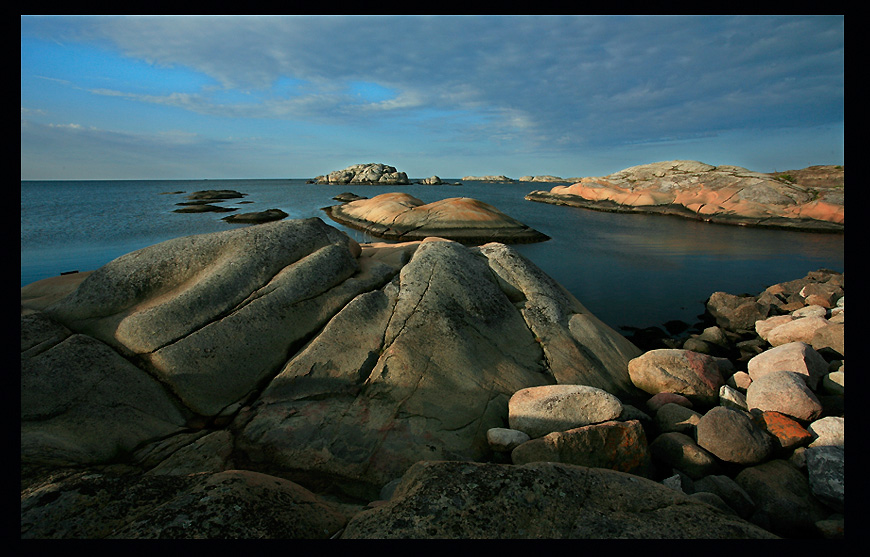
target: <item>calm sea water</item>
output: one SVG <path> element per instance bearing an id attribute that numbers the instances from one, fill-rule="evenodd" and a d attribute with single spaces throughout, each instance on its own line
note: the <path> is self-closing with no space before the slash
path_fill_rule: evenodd
<path id="1" fill-rule="evenodd" d="M 450 197 L 472 197 L 488 203 L 553 238 L 544 243 L 514 246 L 574 294 L 592 313 L 614 328 L 655 326 L 674 319 L 693 324 L 704 310 L 704 301 L 715 291 L 756 294 L 771 284 L 803 277 L 807 272 L 821 268 L 844 272 L 844 235 L 757 229 L 700 222 L 669 216 L 606 213 L 526 201 L 523 196 L 534 189 L 548 189 L 553 185 L 524 183 L 496 184 L 475 182 L 438 186 L 337 186 L 306 184 L 304 179 L 286 180 L 85 181 L 21 181 L 21 285 L 74 270 L 93 270 L 126 253 L 175 237 L 237 228 L 220 219 L 229 213 L 182 214 L 172 212 L 188 193 L 206 189 L 231 189 L 247 194 L 242 205 L 231 199 L 222 205 L 240 208 L 237 213 L 279 208 L 294 218 L 319 217 L 360 242 L 383 241 L 330 221 L 321 208 L 338 203 L 331 198 L 347 190 L 368 197 L 392 191 L 404 191 L 428 203 Z"/>

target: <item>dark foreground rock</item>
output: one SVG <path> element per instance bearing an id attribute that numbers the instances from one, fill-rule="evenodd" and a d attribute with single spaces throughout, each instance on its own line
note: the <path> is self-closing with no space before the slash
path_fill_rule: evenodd
<path id="1" fill-rule="evenodd" d="M 427 204 L 416 198 L 405 193 L 394 192 L 382 194 L 370 199 L 362 199 L 326 208 L 326 213 L 336 222 L 365 231 L 379 238 L 403 241 L 413 241 L 435 236 L 470 244 L 480 244 L 490 242 L 515 243 L 529 243 L 547 241 L 549 237 L 512 218 L 490 205 L 471 198 L 451 198 Z"/>
<path id="2" fill-rule="evenodd" d="M 696 538 L 717 539 L 770 539 L 776 536 L 746 521 L 650 480 L 616 471 L 545 462 L 516 466 L 493 464 L 449 462 L 420 462 L 406 473 L 390 501 L 355 515 L 341 535 L 343 539 L 372 538 L 415 538 L 529 539 L 548 538 L 575 539 L 635 538 L 676 539 Z"/>
<path id="3" fill-rule="evenodd" d="M 587 177 L 570 186 L 556 186 L 548 191 L 534 191 L 525 196 L 528 200 L 614 212 L 637 212 L 674 215 L 718 223 L 837 232 L 844 231 L 844 170 L 842 166 L 819 166 L 773 174 L 753 172 L 741 167 L 726 165 L 714 166 L 699 162 L 677 160 L 631 167 L 604 177 Z"/>

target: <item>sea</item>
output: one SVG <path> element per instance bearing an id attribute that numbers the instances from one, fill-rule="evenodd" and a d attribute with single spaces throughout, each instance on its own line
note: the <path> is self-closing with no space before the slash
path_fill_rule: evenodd
<path id="1" fill-rule="evenodd" d="M 231 213 L 173 213 L 192 191 L 227 188 L 245 194 L 245 198 L 225 201 L 221 205 L 239 208 L 235 213 L 282 209 L 290 219 L 318 217 L 362 243 L 386 241 L 331 221 L 322 208 L 340 203 L 332 197 L 347 192 L 367 197 L 401 190 L 427 203 L 454 197 L 473 197 L 552 237 L 550 241 L 512 246 L 570 291 L 594 315 L 621 333 L 671 322 L 698 323 L 706 300 L 715 291 L 756 294 L 773 284 L 804 277 L 808 272 L 823 268 L 844 273 L 844 235 L 734 226 L 697 221 L 674 216 L 612 213 L 526 201 L 523 197 L 532 190 L 548 190 L 556 184 L 523 182 L 493 183 L 442 178 L 446 185 L 323 185 L 306 183 L 308 179 L 21 181 L 21 285 L 69 272 L 93 270 L 126 253 L 177 237 L 221 231 L 244 225 L 220 220 Z"/>

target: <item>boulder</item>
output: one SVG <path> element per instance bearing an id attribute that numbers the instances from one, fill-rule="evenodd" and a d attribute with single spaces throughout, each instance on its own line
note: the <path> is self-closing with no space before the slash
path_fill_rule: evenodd
<path id="1" fill-rule="evenodd" d="M 517 430 L 506 428 L 490 428 L 487 432 L 487 440 L 493 451 L 503 453 L 509 453 L 518 446 L 530 440 L 530 437 L 524 432 Z"/>
<path id="2" fill-rule="evenodd" d="M 800 447 L 808 445 L 812 439 L 812 434 L 798 422 L 782 413 L 774 411 L 754 411 L 752 415 L 754 421 L 767 432 L 771 435 L 774 445 L 774 454 L 784 455 Z"/>
<path id="3" fill-rule="evenodd" d="M 828 325 L 828 320 L 822 317 L 806 317 L 795 319 L 772 328 L 767 334 L 766 339 L 772 346 L 779 346 L 794 342 L 802 342 L 811 345 L 816 332 Z"/>
<path id="4" fill-rule="evenodd" d="M 698 445 L 691 436 L 679 432 L 668 432 L 658 435 L 649 445 L 649 449 L 653 462 L 679 470 L 694 480 L 717 472 L 720 467 L 713 455 Z"/>
<path id="5" fill-rule="evenodd" d="M 776 411 L 804 422 L 813 421 L 822 414 L 822 405 L 816 396 L 809 388 L 800 374 L 788 371 L 781 370 L 770 372 L 753 381 L 747 390 L 746 399 L 749 410 L 756 409 L 763 411 Z"/>
<path id="6" fill-rule="evenodd" d="M 715 319 L 719 327 L 736 332 L 746 332 L 755 331 L 756 322 L 768 317 L 770 310 L 770 306 L 760 303 L 752 296 L 738 296 L 723 292 L 714 292 L 706 302 L 706 309 Z"/>
<path id="7" fill-rule="evenodd" d="M 516 447 L 511 454 L 511 461 L 517 465 L 540 461 L 565 463 L 597 468 L 605 468 L 646 477 L 650 475 L 650 462 L 645 433 L 639 421 L 633 420 L 627 422 L 611 421 L 551 433 L 542 437 L 530 440 Z"/>
<path id="8" fill-rule="evenodd" d="M 835 446 L 844 447 L 844 417 L 828 416 L 814 421 L 808 425 L 807 430 L 811 436 L 810 446 Z"/>
<path id="9" fill-rule="evenodd" d="M 661 392 L 655 394 L 646 401 L 646 406 L 651 412 L 656 413 L 663 406 L 671 403 L 683 406 L 690 409 L 693 406 L 691 401 L 684 396 L 676 393 Z"/>
<path id="10" fill-rule="evenodd" d="M 525 388 L 514 393 L 508 403 L 508 416 L 510 427 L 524 432 L 534 439 L 552 433 L 613 420 L 619 417 L 623 409 L 621 402 L 613 395 L 601 389 L 584 385 L 565 385 L 561 384 Z"/>
<path id="11" fill-rule="evenodd" d="M 844 512 L 844 447 L 828 445 L 826 446 L 811 446 L 806 450 L 807 467 L 810 489 L 813 495 L 820 501 L 835 511 L 840 513 Z"/>
<path id="12" fill-rule="evenodd" d="M 812 495 L 807 477 L 785 460 L 776 459 L 760 464 L 745 468 L 735 476 L 735 481 L 750 497 L 756 506 L 756 510 L 750 518 L 752 522 L 773 533 L 783 537 L 799 538 L 816 537 L 815 522 L 828 518 L 830 512 Z"/>
<path id="13" fill-rule="evenodd" d="M 746 466 L 759 463 L 767 459 L 771 455 L 773 448 L 772 440 L 769 434 L 755 424 L 746 413 L 721 406 L 713 408 L 701 417 L 696 426 L 696 436 L 698 445 L 723 461 Z"/>
<path id="14" fill-rule="evenodd" d="M 771 534 L 746 521 L 650 480 L 616 471 L 555 463 L 539 462 L 519 466 L 455 462 L 420 462 L 407 471 L 390 501 L 354 516 L 341 535 L 341 539 L 382 538 L 524 539 L 685 538 L 773 538 Z"/>
<path id="15" fill-rule="evenodd" d="M 549 237 L 508 216 L 489 204 L 470 198 L 451 198 L 426 204 L 407 193 L 395 192 L 325 208 L 327 215 L 332 219 L 347 226 L 365 231 L 379 238 L 401 241 L 423 240 L 427 237 L 439 237 L 458 241 L 469 244 L 480 244 L 494 241 L 506 243 L 530 243 L 548 240 Z"/>
<path id="16" fill-rule="evenodd" d="M 695 403 L 710 406 L 717 404 L 719 388 L 724 382 L 716 360 L 711 356 L 681 349 L 657 349 L 645 353 L 629 362 L 628 370 L 633 384 L 647 393 L 654 394 L 662 392 L 679 393 Z"/>
<path id="17" fill-rule="evenodd" d="M 797 341 L 780 345 L 765 351 L 754 357 L 747 362 L 747 370 L 750 377 L 753 381 L 772 371 L 790 371 L 804 376 L 804 380 L 811 389 L 815 390 L 821 378 L 827 373 L 828 365 L 822 356 L 808 344 L 804 342 Z"/>
<path id="18" fill-rule="evenodd" d="M 697 412 L 679 404 L 673 403 L 668 403 L 661 406 L 657 411 L 655 415 L 655 423 L 659 432 L 678 432 L 683 433 L 693 438 L 695 437 L 695 428 L 702 415 Z"/>
<path id="19" fill-rule="evenodd" d="M 717 495 L 732 509 L 742 518 L 747 519 L 752 515 L 755 509 L 755 505 L 748 493 L 744 490 L 729 476 L 713 474 L 703 477 L 693 482 L 694 493 L 712 493 Z"/>

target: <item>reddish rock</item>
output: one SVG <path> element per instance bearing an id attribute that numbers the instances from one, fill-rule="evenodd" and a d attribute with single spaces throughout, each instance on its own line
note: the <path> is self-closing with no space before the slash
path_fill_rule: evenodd
<path id="1" fill-rule="evenodd" d="M 653 394 L 664 392 L 681 394 L 693 402 L 708 405 L 717 405 L 719 388 L 724 382 L 718 365 L 715 359 L 708 355 L 681 349 L 656 349 L 648 352 L 630 361 L 628 365 L 629 375 L 635 386 L 648 393 Z"/>
<path id="2" fill-rule="evenodd" d="M 533 439 L 516 447 L 511 454 L 512 462 L 517 465 L 543 461 L 610 469 L 642 476 L 649 476 L 650 459 L 645 434 L 639 421 L 632 420 L 625 422 L 612 421 L 553 433 L 537 439 Z"/>
<path id="3" fill-rule="evenodd" d="M 753 420 L 772 436 L 779 452 L 792 450 L 798 447 L 807 445 L 812 441 L 813 437 L 810 432 L 796 421 L 788 416 L 779 412 L 772 411 L 753 412 Z"/>

